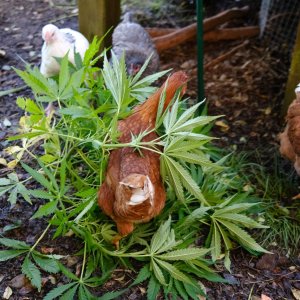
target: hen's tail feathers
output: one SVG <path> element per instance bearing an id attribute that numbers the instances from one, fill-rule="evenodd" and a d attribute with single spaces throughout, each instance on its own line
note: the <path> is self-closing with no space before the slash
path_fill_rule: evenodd
<path id="1" fill-rule="evenodd" d="M 129 22 L 129 23 L 134 22 L 133 20 L 133 16 L 132 12 L 128 12 L 126 13 L 125 13 L 123 17 L 123 21 L 124 23 Z"/>
<path id="2" fill-rule="evenodd" d="M 186 91 L 186 85 L 188 78 L 185 72 L 179 71 L 172 74 L 158 90 L 152 95 L 142 104 L 136 107 L 135 112 L 137 113 L 141 113 L 145 112 L 150 118 L 156 116 L 158 108 L 160 97 L 164 90 L 165 89 L 166 94 L 164 106 L 164 110 L 166 109 L 171 101 L 175 95 L 176 91 L 182 87 L 181 94 L 182 96 Z"/>

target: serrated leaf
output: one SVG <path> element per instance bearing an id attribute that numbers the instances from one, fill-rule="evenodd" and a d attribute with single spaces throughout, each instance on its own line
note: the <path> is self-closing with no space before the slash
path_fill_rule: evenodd
<path id="1" fill-rule="evenodd" d="M 25 110 L 26 105 L 26 101 L 24 97 L 18 97 L 16 101 L 17 106 L 22 109 Z"/>
<path id="2" fill-rule="evenodd" d="M 69 269 L 65 267 L 62 263 L 58 262 L 59 267 L 63 274 L 67 277 L 75 281 L 77 281 L 80 279 L 77 276 L 72 273 Z"/>
<path id="3" fill-rule="evenodd" d="M 167 285 L 166 281 L 161 269 L 160 268 L 157 264 L 156 261 L 156 259 L 152 259 L 151 261 L 151 265 L 155 276 L 158 281 L 161 285 Z"/>
<path id="4" fill-rule="evenodd" d="M 236 213 L 222 213 L 217 216 L 218 219 L 221 219 L 236 223 L 239 223 L 244 226 L 248 228 L 269 228 L 269 226 L 267 226 L 263 225 L 244 215 L 243 215 Z"/>
<path id="5" fill-rule="evenodd" d="M 150 278 L 147 290 L 147 300 L 155 300 L 158 294 L 159 294 L 160 286 L 159 282 L 156 280 L 154 276 L 150 276 L 152 277 Z"/>
<path id="6" fill-rule="evenodd" d="M 178 126 L 177 127 L 177 123 L 173 126 L 172 131 L 176 132 L 185 131 L 191 131 L 196 127 L 198 127 L 203 126 L 208 124 L 219 117 L 220 116 L 200 116 L 193 119 L 191 119 L 185 122 L 185 123 Z"/>
<path id="7" fill-rule="evenodd" d="M 0 238 L 0 244 L 4 245 L 4 246 L 16 249 L 28 249 L 31 247 L 25 243 L 25 242 L 17 240 L 5 238 Z"/>
<path id="8" fill-rule="evenodd" d="M 50 180 L 50 182 L 57 192 L 58 190 L 59 192 L 59 188 L 57 182 L 55 178 L 55 174 L 51 170 L 47 168 L 43 162 L 38 158 L 37 159 L 37 160 L 39 164 L 42 168 L 44 172 Z M 49 191 L 51 190 L 50 188 Z"/>
<path id="9" fill-rule="evenodd" d="M 157 258 L 165 260 L 169 260 L 174 261 L 179 260 L 186 261 L 198 258 L 203 256 L 210 251 L 210 249 L 188 248 L 186 249 L 182 249 L 169 252 L 165 254 L 155 256 L 157 257 Z"/>
<path id="10" fill-rule="evenodd" d="M 127 289 L 123 289 L 123 290 L 113 292 L 109 292 L 105 294 L 100 297 L 96 298 L 99 300 L 108 300 L 115 299 L 121 295 L 126 291 L 127 291 Z"/>
<path id="11" fill-rule="evenodd" d="M 179 227 L 187 225 L 190 223 L 194 222 L 195 220 L 199 220 L 203 218 L 207 215 L 207 211 L 211 209 L 210 207 L 206 207 L 202 206 L 192 211 L 186 218 L 179 226 Z"/>
<path id="12" fill-rule="evenodd" d="M 31 200 L 29 196 L 29 193 L 25 186 L 20 182 L 17 185 L 17 189 L 18 191 L 28 203 L 32 204 Z"/>
<path id="13" fill-rule="evenodd" d="M 180 178 L 180 180 L 186 189 L 193 195 L 202 202 L 206 204 L 207 204 L 207 202 L 204 197 L 199 187 L 190 174 L 183 166 L 168 156 L 168 160 L 173 169 L 173 172 L 177 172 L 176 173 Z"/>
<path id="14" fill-rule="evenodd" d="M 243 211 L 245 211 L 254 206 L 260 204 L 258 203 L 238 203 L 240 204 L 235 204 L 223 207 L 222 208 L 220 204 L 221 209 L 219 209 L 214 212 L 214 216 L 218 216 L 223 214 L 226 213 L 239 213 Z M 227 200 L 232 201 L 231 197 Z M 222 204 L 224 204 L 223 202 Z"/>
<path id="15" fill-rule="evenodd" d="M 76 298 L 74 297 L 78 288 L 78 285 L 77 285 L 75 286 L 74 286 L 70 289 L 65 292 L 60 298 L 60 300 L 70 300 Z"/>
<path id="16" fill-rule="evenodd" d="M 138 275 L 134 281 L 131 285 L 132 286 L 137 285 L 137 284 L 141 283 L 147 279 L 151 276 L 151 273 L 149 269 L 149 265 L 146 265 L 140 270 Z"/>
<path id="17" fill-rule="evenodd" d="M 32 114 L 38 115 L 42 114 L 42 112 L 38 105 L 32 100 L 27 98 L 26 101 L 26 111 Z"/>
<path id="18" fill-rule="evenodd" d="M 185 300 L 189 300 L 188 294 L 186 292 L 182 282 L 177 280 L 174 280 L 174 284 L 176 288 L 176 289 L 181 297 Z"/>
<path id="19" fill-rule="evenodd" d="M 175 236 L 175 231 L 172 229 L 171 229 L 167 237 L 167 238 L 162 246 L 156 252 L 156 254 L 159 254 L 168 251 L 172 249 L 178 245 L 182 243 L 182 241 L 176 241 Z"/>
<path id="20" fill-rule="evenodd" d="M 228 252 L 233 248 L 232 245 L 232 244 L 229 238 L 228 239 L 228 235 L 227 233 L 222 227 L 222 225 L 217 222 L 216 223 L 217 225 L 221 235 L 224 242 L 225 248 L 227 253 Z"/>
<path id="21" fill-rule="evenodd" d="M 39 267 L 47 272 L 52 273 L 58 273 L 60 269 L 58 264 L 56 260 L 55 259 L 47 258 L 42 258 L 37 255 L 35 255 L 33 254 L 34 261 L 36 262 Z"/>
<path id="22" fill-rule="evenodd" d="M 33 285 L 38 288 L 38 291 L 42 290 L 41 289 L 41 284 L 42 280 L 40 271 L 39 270 L 31 261 L 27 255 L 22 265 L 22 273 L 26 275 L 27 278 L 31 281 L 32 285 Z"/>
<path id="23" fill-rule="evenodd" d="M 50 154 L 46 154 L 42 156 L 41 155 L 40 160 L 44 163 L 50 163 L 54 162 L 57 158 L 57 157 Z"/>
<path id="24" fill-rule="evenodd" d="M 21 163 L 22 165 L 25 170 L 38 182 L 43 186 L 49 190 L 52 190 L 52 187 L 49 181 L 41 174 L 32 168 L 30 167 L 26 164 L 22 162 Z"/>
<path id="25" fill-rule="evenodd" d="M 10 193 L 8 198 L 8 202 L 12 205 L 16 204 L 17 199 L 18 189 L 16 186 L 14 189 L 12 189 Z"/>
<path id="26" fill-rule="evenodd" d="M 40 218 L 44 216 L 50 215 L 50 214 L 54 213 L 57 208 L 57 201 L 51 201 L 47 203 L 39 207 L 39 208 L 31 218 L 31 219 Z"/>
<path id="27" fill-rule="evenodd" d="M 174 189 L 177 196 L 181 201 L 184 201 L 185 197 L 184 198 L 183 188 L 182 184 L 178 175 L 169 157 L 163 154 L 162 156 L 161 154 L 161 162 L 164 166 L 163 168 L 171 184 Z"/>
<path id="28" fill-rule="evenodd" d="M 163 268 L 169 273 L 170 273 L 171 277 L 180 281 L 188 283 L 193 285 L 193 283 L 189 277 L 183 273 L 173 265 L 167 262 L 157 259 L 155 259 L 157 263 L 158 264 Z"/>
<path id="29" fill-rule="evenodd" d="M 61 94 L 62 92 L 66 86 L 68 82 L 70 77 L 68 65 L 69 63 L 68 56 L 69 52 L 67 53 L 66 53 L 64 57 L 61 59 L 60 64 L 59 81 L 59 90 Z"/>
<path id="30" fill-rule="evenodd" d="M 78 282 L 72 282 L 67 284 L 59 286 L 53 289 L 49 292 L 47 294 L 44 298 L 43 300 L 51 300 L 55 299 L 60 296 L 66 291 L 74 286 Z"/>
<path id="31" fill-rule="evenodd" d="M 216 165 L 204 156 L 200 156 L 200 155 L 194 153 L 186 152 L 180 151 L 182 152 L 168 152 L 169 155 L 176 158 L 184 161 L 187 162 L 200 165 L 203 167 L 215 167 Z"/>
<path id="32" fill-rule="evenodd" d="M 89 291 L 87 287 L 83 285 L 80 285 L 79 288 L 78 294 L 79 300 L 98 300 L 98 297 L 94 297 Z"/>
<path id="33" fill-rule="evenodd" d="M 10 180 L 6 178 L 0 178 L 0 186 L 4 186 L 12 184 L 11 180 Z"/>
<path id="34" fill-rule="evenodd" d="M 68 115 L 72 116 L 73 119 L 80 118 L 85 118 L 91 115 L 91 111 L 90 109 L 78 106 L 73 105 L 68 107 L 60 109 L 59 112 L 64 115 Z"/>
<path id="35" fill-rule="evenodd" d="M 17 69 L 15 69 L 16 73 L 20 76 L 27 85 L 32 88 L 33 91 L 38 94 L 45 94 L 49 93 L 47 82 L 46 82 L 40 78 L 36 77 L 35 75 L 37 74 L 38 70 L 36 67 L 36 71 L 35 73 L 33 68 L 30 73 L 26 71 L 22 71 Z"/>
<path id="36" fill-rule="evenodd" d="M 0 196 L 4 195 L 6 193 L 15 186 L 13 185 L 9 185 L 11 186 L 0 187 Z"/>
<path id="37" fill-rule="evenodd" d="M 199 295 L 204 296 L 205 296 L 205 294 L 198 284 L 197 286 L 185 283 L 183 283 L 183 284 L 185 288 L 185 289 L 190 297 L 190 299 L 197 300 L 199 299 Z"/>
<path id="38" fill-rule="evenodd" d="M 236 238 L 240 243 L 242 245 L 254 251 L 266 253 L 270 253 L 270 252 L 261 247 L 247 232 L 243 230 L 239 227 L 232 223 L 224 220 L 219 220 L 219 222 L 223 224 Z"/>
<path id="39" fill-rule="evenodd" d="M 211 249 L 212 259 L 214 262 L 220 257 L 221 253 L 221 242 L 220 233 L 217 226 L 215 222 L 213 222 L 211 226 L 213 226 L 213 231 L 211 241 L 211 246 L 210 244 Z"/>
<path id="40" fill-rule="evenodd" d="M 53 199 L 53 195 L 50 193 L 46 191 L 37 189 L 35 190 L 28 190 L 28 193 L 32 196 L 39 199 L 45 199 L 49 200 Z"/>
<path id="41" fill-rule="evenodd" d="M 185 139 L 189 137 L 188 134 L 186 134 L 182 136 L 178 136 L 172 139 L 170 143 L 165 147 L 164 152 L 170 153 L 185 152 L 190 151 L 194 149 L 198 149 L 203 143 L 204 142 L 202 141 L 207 139 L 199 140 L 187 140 Z"/>
<path id="42" fill-rule="evenodd" d="M 230 252 L 228 251 L 225 252 L 224 264 L 225 268 L 231 273 L 231 265 L 230 254 L 229 256 Z"/>
<path id="43" fill-rule="evenodd" d="M 169 217 L 167 221 L 161 224 L 160 226 L 156 232 L 153 236 L 151 240 L 150 249 L 151 253 L 156 253 L 166 241 L 170 231 L 171 221 L 171 217 Z"/>
<path id="44" fill-rule="evenodd" d="M 18 256 L 28 251 L 26 250 L 0 250 L 0 261 L 5 261 Z"/>
<path id="45" fill-rule="evenodd" d="M 201 104 L 201 102 L 198 103 L 192 106 L 183 112 L 183 114 L 178 118 L 177 122 L 176 122 L 174 127 L 177 127 L 183 124 L 194 115 L 194 114 L 197 110 Z"/>

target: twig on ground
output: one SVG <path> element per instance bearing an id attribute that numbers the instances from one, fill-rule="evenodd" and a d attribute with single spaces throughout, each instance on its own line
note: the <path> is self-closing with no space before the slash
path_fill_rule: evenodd
<path id="1" fill-rule="evenodd" d="M 233 48 L 229 51 L 221 55 L 209 62 L 204 65 L 204 69 L 206 70 L 212 67 L 225 60 L 231 56 L 236 52 L 248 44 L 249 44 L 249 41 L 247 40 Z"/>

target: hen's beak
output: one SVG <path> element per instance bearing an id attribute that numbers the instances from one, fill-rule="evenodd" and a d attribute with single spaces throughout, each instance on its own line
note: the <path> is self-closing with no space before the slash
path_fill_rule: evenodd
<path id="1" fill-rule="evenodd" d="M 46 43 L 50 43 L 53 39 L 54 34 L 51 32 L 46 32 L 44 36 L 44 39 Z"/>

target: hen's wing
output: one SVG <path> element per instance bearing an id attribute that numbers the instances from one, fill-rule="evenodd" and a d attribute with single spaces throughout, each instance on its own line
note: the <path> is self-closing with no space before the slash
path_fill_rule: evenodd
<path id="1" fill-rule="evenodd" d="M 291 118 L 288 122 L 288 136 L 291 144 L 292 144 L 295 154 L 299 156 L 300 154 L 300 116 L 299 116 Z"/>
<path id="2" fill-rule="evenodd" d="M 85 53 L 89 46 L 89 42 L 88 41 L 80 32 L 73 30 L 69 28 L 62 28 L 64 29 L 60 29 L 60 30 L 64 35 L 65 40 L 70 44 L 70 50 L 77 52 L 80 54 L 81 58 L 83 58 Z"/>
<path id="3" fill-rule="evenodd" d="M 98 194 L 98 204 L 105 214 L 109 215 L 111 218 L 115 220 L 113 207 L 115 200 L 115 190 L 118 184 L 119 180 L 120 158 L 120 154 L 119 150 L 116 150 L 111 152 L 108 165 L 106 176 L 105 180 L 100 187 Z"/>

